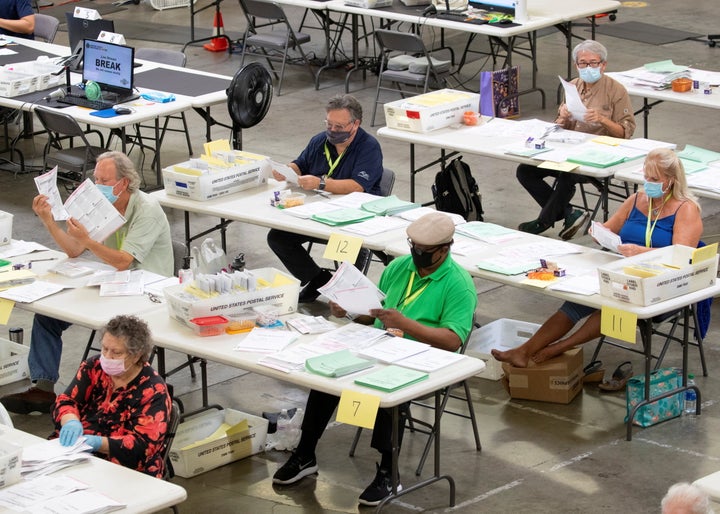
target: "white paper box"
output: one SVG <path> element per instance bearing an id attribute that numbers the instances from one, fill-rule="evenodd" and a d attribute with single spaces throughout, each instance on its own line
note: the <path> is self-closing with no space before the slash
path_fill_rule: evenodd
<path id="1" fill-rule="evenodd" d="M 189 478 L 251 455 L 264 451 L 268 427 L 268 420 L 263 418 L 231 409 L 219 410 L 212 409 L 195 416 L 180 424 L 171 448 L 170 457 L 175 474 L 181 477 Z M 230 436 L 226 434 L 192 448 L 185 448 L 189 445 L 204 439 L 213 434 L 224 422 L 232 426 L 246 419 L 250 429 Z"/>
<path id="2" fill-rule="evenodd" d="M 25 73 L 21 73 L 12 70 L 2 69 L 0 71 L 0 96 L 13 97 L 29 93 L 36 90 L 37 83 L 37 78 Z"/>
<path id="3" fill-rule="evenodd" d="M 21 468 L 22 448 L 9 442 L 0 440 L 0 488 L 14 484 L 20 481 L 21 475 Z"/>
<path id="4" fill-rule="evenodd" d="M 695 248 L 681 245 L 673 245 L 617 261 L 598 268 L 601 295 L 620 301 L 645 306 L 654 304 L 714 285 L 717 279 L 718 256 L 695 264 L 688 264 Z M 660 263 L 677 267 L 677 269 L 668 268 L 660 274 L 652 277 L 640 278 L 622 271 L 626 268 L 641 263 Z"/>
<path id="5" fill-rule="evenodd" d="M 271 305 L 276 306 L 280 315 L 296 312 L 300 287 L 300 282 L 293 277 L 274 268 L 269 267 L 250 270 L 255 276 L 268 282 L 272 283 L 278 274 L 285 278 L 289 283 L 276 287 L 267 287 L 252 291 L 221 295 L 208 299 L 199 299 L 186 291 L 187 283 L 168 287 L 163 290 L 168 306 L 169 315 L 191 327 L 195 327 L 188 321 L 193 318 L 218 315 L 227 316 L 240 316 L 247 313 L 254 307 L 262 305 Z"/>
<path id="6" fill-rule="evenodd" d="M 13 215 L 9 213 L 4 211 L 0 211 L 0 246 L 10 244 L 12 237 Z"/>
<path id="7" fill-rule="evenodd" d="M 462 123 L 464 112 L 469 111 L 479 112 L 479 95 L 472 93 L 448 89 L 444 89 L 407 98 L 384 104 L 385 118 L 388 127 L 413 132 L 426 132 L 446 127 L 453 124 Z"/>
<path id="8" fill-rule="evenodd" d="M 265 182 L 267 177 L 272 173 L 269 158 L 264 158 L 244 165 L 237 165 L 222 171 L 212 172 L 199 175 L 192 175 L 175 171 L 173 166 L 163 169 L 163 181 L 166 194 L 202 201 L 213 199 L 255 187 Z M 192 161 L 187 161 L 176 165 L 182 167 L 192 167 Z"/>
<path id="9" fill-rule="evenodd" d="M 29 378 L 29 369 L 28 364 L 29 346 L 25 346 L 8 340 L 0 338 L 0 385 L 4 385 L 24 379 Z"/>
<path id="10" fill-rule="evenodd" d="M 502 364 L 491 355 L 491 349 L 506 351 L 517 347 L 526 342 L 537 330 L 541 326 L 537 324 L 504 318 L 489 323 L 474 330 L 467 344 L 466 355 L 484 360 L 486 364 L 485 370 L 475 376 L 490 380 L 500 380 L 504 375 Z"/>

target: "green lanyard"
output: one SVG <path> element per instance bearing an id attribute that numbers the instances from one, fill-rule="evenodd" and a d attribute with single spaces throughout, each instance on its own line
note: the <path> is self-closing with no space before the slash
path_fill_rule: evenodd
<path id="1" fill-rule="evenodd" d="M 324 151 L 327 162 L 329 166 L 329 170 L 326 176 L 327 178 L 331 177 L 335 168 L 336 168 L 344 154 L 344 150 L 337 158 L 334 162 L 332 161 L 327 143 L 325 143 L 324 147 Z"/>
<path id="2" fill-rule="evenodd" d="M 646 226 L 645 241 L 645 246 L 650 248 L 652 243 L 652 235 L 653 231 L 661 213 L 663 207 L 672 194 L 670 191 L 664 198 L 661 206 L 655 219 L 651 226 L 652 203 L 652 199 L 648 197 L 648 213 Z"/>
<path id="3" fill-rule="evenodd" d="M 430 281 L 426 282 L 423 286 L 411 294 L 412 288 L 414 281 L 415 274 L 416 273 L 412 272 L 410 279 L 408 283 L 404 297 L 398 304 L 399 310 L 403 310 L 410 304 L 420 296 L 429 285 Z"/>

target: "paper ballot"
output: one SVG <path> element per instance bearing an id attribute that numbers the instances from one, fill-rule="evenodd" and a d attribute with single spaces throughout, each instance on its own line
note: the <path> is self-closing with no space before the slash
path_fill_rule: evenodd
<path id="1" fill-rule="evenodd" d="M 619 254 L 618 245 L 622 243 L 620 236 L 608 229 L 600 223 L 593 221 L 591 225 L 591 236 L 603 247 L 613 251 Z"/>
<path id="2" fill-rule="evenodd" d="M 123 225 L 126 220 L 93 183 L 89 178 L 78 186 L 63 205 L 57 186 L 57 167 L 35 179 L 38 192 L 46 196 L 52 208 L 54 220 L 66 220 L 72 217 L 81 223 L 87 230 L 91 238 L 96 241 L 101 242 Z"/>
<path id="3" fill-rule="evenodd" d="M 583 121 L 587 110 L 581 99 L 577 88 L 571 83 L 558 76 L 564 89 L 565 97 L 565 104 L 572 116 L 577 121 Z"/>
<path id="4" fill-rule="evenodd" d="M 281 174 L 285 179 L 287 183 L 298 185 L 298 175 L 291 167 L 273 160 L 271 160 L 270 163 L 273 170 Z"/>

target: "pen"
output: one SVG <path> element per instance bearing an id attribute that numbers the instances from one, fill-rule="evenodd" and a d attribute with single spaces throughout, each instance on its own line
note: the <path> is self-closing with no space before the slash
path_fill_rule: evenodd
<path id="1" fill-rule="evenodd" d="M 29 260 L 28 263 L 40 262 L 56 260 L 59 258 L 53 257 L 51 258 L 39 259 Z"/>

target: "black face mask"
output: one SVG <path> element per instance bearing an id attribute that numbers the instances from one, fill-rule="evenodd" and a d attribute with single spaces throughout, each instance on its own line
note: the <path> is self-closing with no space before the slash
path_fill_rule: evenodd
<path id="1" fill-rule="evenodd" d="M 328 128 L 326 131 L 326 138 L 329 143 L 335 145 L 343 143 L 349 139 L 353 131 L 332 131 Z"/>
<path id="2" fill-rule="evenodd" d="M 425 268 L 430 268 L 438 262 L 441 257 L 433 261 L 433 256 L 439 247 L 440 246 L 433 247 L 424 251 L 418 250 L 415 246 L 411 246 L 410 250 L 412 258 L 414 264 L 418 269 Z"/>

